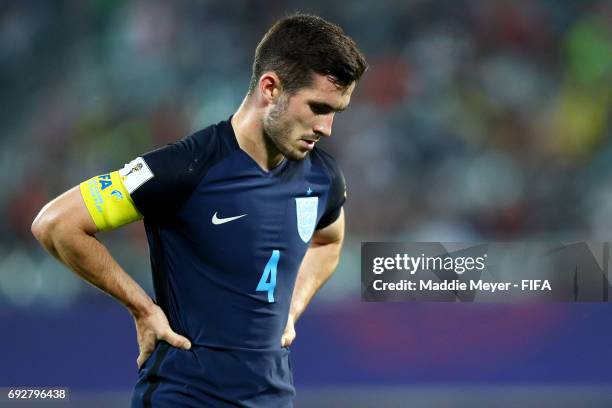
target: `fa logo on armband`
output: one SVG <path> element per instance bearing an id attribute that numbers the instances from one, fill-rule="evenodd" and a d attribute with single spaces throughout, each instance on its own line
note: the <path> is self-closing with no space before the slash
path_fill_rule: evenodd
<path id="1" fill-rule="evenodd" d="M 116 200 L 114 201 L 119 201 L 123 199 L 124 198 L 122 193 L 118 190 L 114 190 L 109 194 Z"/>

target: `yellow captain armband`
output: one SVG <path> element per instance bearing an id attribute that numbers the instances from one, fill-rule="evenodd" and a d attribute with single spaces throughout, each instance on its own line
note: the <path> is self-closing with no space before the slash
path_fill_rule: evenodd
<path id="1" fill-rule="evenodd" d="M 80 191 L 89 212 L 95 224 L 100 231 L 110 230 L 143 218 L 136 208 L 122 181 L 119 171 L 114 171 L 109 174 L 105 174 L 94 177 L 80 184 Z"/>

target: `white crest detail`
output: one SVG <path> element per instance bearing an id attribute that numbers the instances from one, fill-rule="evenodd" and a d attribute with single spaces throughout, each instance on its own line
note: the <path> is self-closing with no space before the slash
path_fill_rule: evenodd
<path id="1" fill-rule="evenodd" d="M 304 242 L 308 242 L 311 238 L 316 225 L 318 202 L 318 197 L 300 197 L 295 199 L 296 200 L 296 204 L 297 226 L 300 237 Z"/>

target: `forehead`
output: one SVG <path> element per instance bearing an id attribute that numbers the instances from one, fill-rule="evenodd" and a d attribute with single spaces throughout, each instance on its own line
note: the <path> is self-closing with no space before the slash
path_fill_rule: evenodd
<path id="1" fill-rule="evenodd" d="M 314 73 L 311 85 L 310 85 L 299 90 L 295 95 L 310 101 L 314 101 L 327 103 L 339 108 L 344 108 L 349 103 L 351 95 L 355 87 L 355 83 L 354 82 L 345 88 L 339 88 L 326 76 Z"/>

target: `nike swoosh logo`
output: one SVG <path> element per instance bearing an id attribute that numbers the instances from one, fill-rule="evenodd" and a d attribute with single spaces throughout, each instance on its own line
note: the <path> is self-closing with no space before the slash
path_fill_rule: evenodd
<path id="1" fill-rule="evenodd" d="M 218 225 L 233 221 L 237 219 L 241 218 L 247 215 L 248 214 L 245 214 L 237 216 L 225 218 L 219 218 L 217 217 L 217 213 L 216 211 L 212 218 L 212 222 L 214 225 Z"/>

